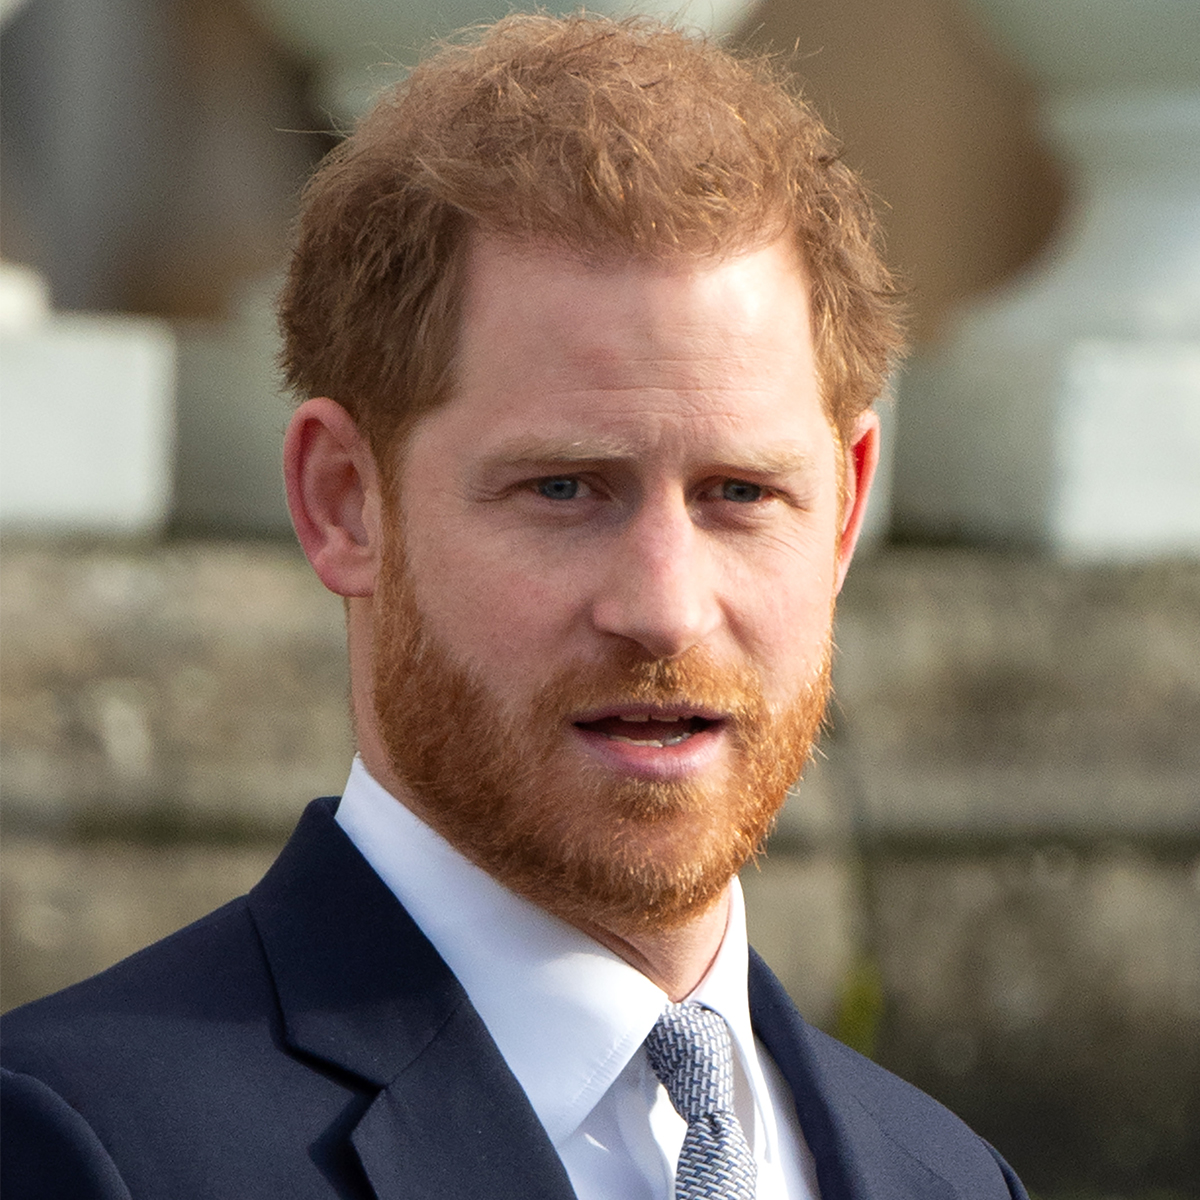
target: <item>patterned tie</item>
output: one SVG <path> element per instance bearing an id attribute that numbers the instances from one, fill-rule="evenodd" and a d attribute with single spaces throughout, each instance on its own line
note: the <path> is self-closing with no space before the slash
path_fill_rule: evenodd
<path id="1" fill-rule="evenodd" d="M 754 1200 L 756 1165 L 732 1105 L 733 1083 L 732 1045 L 725 1019 L 695 1002 L 669 1005 L 645 1041 L 649 1063 L 667 1091 L 676 1110 L 689 1123 L 677 1166 L 674 1198 L 680 1200 Z"/>

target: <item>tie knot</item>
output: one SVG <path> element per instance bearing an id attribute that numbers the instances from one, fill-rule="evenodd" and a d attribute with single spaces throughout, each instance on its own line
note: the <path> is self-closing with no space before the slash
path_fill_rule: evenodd
<path id="1" fill-rule="evenodd" d="M 668 1005 L 646 1040 L 645 1047 L 651 1067 L 665 1088 L 679 1114 L 690 1124 L 703 1116 L 731 1112 L 733 1103 L 732 1045 L 728 1025 L 721 1016 L 695 1002 Z"/>

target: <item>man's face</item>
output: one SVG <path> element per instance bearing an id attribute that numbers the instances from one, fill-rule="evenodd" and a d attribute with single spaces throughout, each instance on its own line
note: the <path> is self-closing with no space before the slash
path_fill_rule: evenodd
<path id="1" fill-rule="evenodd" d="M 385 554 L 375 602 L 375 695 L 380 737 L 414 808 L 457 847 L 503 882 L 569 920 L 622 933 L 677 924 L 712 904 L 765 834 L 808 755 L 825 706 L 840 524 L 838 450 L 819 401 L 804 280 L 792 250 L 783 243 L 724 262 L 582 264 L 554 249 L 483 239 L 473 246 L 454 395 L 418 423 L 407 443 L 386 520 Z"/>

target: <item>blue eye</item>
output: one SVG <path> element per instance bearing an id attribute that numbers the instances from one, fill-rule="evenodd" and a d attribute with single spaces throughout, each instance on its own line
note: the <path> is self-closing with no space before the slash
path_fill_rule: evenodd
<path id="1" fill-rule="evenodd" d="M 541 496 L 553 500 L 570 500 L 576 498 L 579 490 L 579 481 L 569 477 L 552 477 L 536 481 L 536 490 Z"/>
<path id="2" fill-rule="evenodd" d="M 738 480 L 726 480 L 722 485 L 721 493 L 724 500 L 740 503 L 753 503 L 763 499 L 765 494 L 764 488 L 760 485 Z"/>

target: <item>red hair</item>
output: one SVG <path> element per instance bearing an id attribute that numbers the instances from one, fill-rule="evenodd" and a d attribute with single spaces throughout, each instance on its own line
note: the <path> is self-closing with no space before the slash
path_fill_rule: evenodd
<path id="1" fill-rule="evenodd" d="M 767 59 L 740 60 L 713 44 L 645 18 L 615 20 L 580 14 L 565 18 L 515 14 L 440 49 L 388 95 L 320 166 L 305 192 L 291 267 L 280 305 L 285 376 L 300 396 L 329 395 L 348 409 L 380 458 L 416 418 L 445 399 L 451 384 L 467 245 L 473 231 L 559 244 L 576 255 L 656 259 L 733 255 L 790 235 L 799 247 L 811 284 L 813 336 L 826 413 L 843 440 L 854 419 L 877 398 L 901 342 L 893 282 L 878 252 L 876 224 L 864 185 L 839 158 L 839 146 L 809 106 L 788 91 Z"/>

